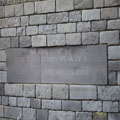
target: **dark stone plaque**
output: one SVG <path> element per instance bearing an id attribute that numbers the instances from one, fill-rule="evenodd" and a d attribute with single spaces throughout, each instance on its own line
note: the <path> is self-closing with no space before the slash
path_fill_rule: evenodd
<path id="1" fill-rule="evenodd" d="M 107 49 L 106 45 L 95 45 L 93 46 L 84 46 L 64 47 L 44 48 L 16 48 L 8 49 L 7 52 L 8 72 L 8 82 L 15 83 L 63 83 L 84 84 L 107 84 Z"/>

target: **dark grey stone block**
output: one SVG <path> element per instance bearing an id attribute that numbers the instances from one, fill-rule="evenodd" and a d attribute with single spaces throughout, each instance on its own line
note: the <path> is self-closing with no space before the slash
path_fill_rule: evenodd
<path id="1" fill-rule="evenodd" d="M 37 111 L 37 120 L 48 120 L 48 112 L 49 111 L 40 109 L 38 110 Z"/>
<path id="2" fill-rule="evenodd" d="M 15 48 L 7 50 L 8 71 L 8 82 L 17 83 L 65 83 L 86 84 L 107 84 L 107 52 L 106 45 L 96 45 L 92 46 L 88 46 L 64 47 L 45 48 L 29 49 L 25 49 Z"/>
<path id="3" fill-rule="evenodd" d="M 0 84 L 0 95 L 4 95 L 4 85 L 2 84 Z"/>
<path id="4" fill-rule="evenodd" d="M 109 71 L 119 71 L 120 69 L 120 61 L 109 61 L 108 63 L 108 67 Z"/>

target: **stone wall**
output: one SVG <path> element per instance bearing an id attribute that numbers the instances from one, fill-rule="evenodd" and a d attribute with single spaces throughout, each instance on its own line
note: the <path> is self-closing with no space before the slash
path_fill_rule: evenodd
<path id="1" fill-rule="evenodd" d="M 18 116 L 22 115 L 23 120 L 120 120 L 120 71 L 120 14 L 120 0 L 47 0 L 43 1 L 37 0 L 0 0 L 0 67 L 0 120 L 15 120 Z M 7 83 L 7 70 L 6 49 L 11 48 L 47 47 L 54 46 L 68 46 L 72 45 L 74 46 L 95 45 L 99 44 L 106 44 L 108 49 L 107 56 L 108 54 L 108 80 L 107 85 L 85 85 L 63 84 L 13 84 Z"/>

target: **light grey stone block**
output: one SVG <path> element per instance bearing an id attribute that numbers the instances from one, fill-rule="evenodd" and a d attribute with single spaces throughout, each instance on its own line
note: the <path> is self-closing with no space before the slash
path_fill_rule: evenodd
<path id="1" fill-rule="evenodd" d="M 21 19 L 21 26 L 28 26 L 28 16 L 22 16 Z"/>
<path id="2" fill-rule="evenodd" d="M 46 109 L 55 110 L 61 110 L 61 101 L 59 100 L 42 100 L 42 109 Z"/>
<path id="3" fill-rule="evenodd" d="M 30 36 L 21 36 L 20 39 L 20 47 L 28 47 L 32 46 L 32 41 Z"/>
<path id="4" fill-rule="evenodd" d="M 30 25 L 45 24 L 46 22 L 46 15 L 32 15 L 34 16 L 30 16 Z"/>
<path id="5" fill-rule="evenodd" d="M 81 34 L 79 33 L 75 33 L 71 34 L 66 34 L 66 44 L 69 45 L 80 45 L 81 43 Z"/>
<path id="6" fill-rule="evenodd" d="M 3 105 L 0 105 L 0 117 L 3 117 Z"/>
<path id="7" fill-rule="evenodd" d="M 5 95 L 16 96 L 22 96 L 23 94 L 23 89 L 22 84 L 5 84 Z"/>
<path id="8" fill-rule="evenodd" d="M 80 21 L 81 21 L 82 17 L 81 11 L 73 11 L 69 12 L 69 21 L 73 22 Z"/>
<path id="9" fill-rule="evenodd" d="M 20 26 L 20 18 L 18 17 L 11 17 L 13 18 L 8 18 L 8 23 L 7 21 L 8 27 L 16 27 Z"/>
<path id="10" fill-rule="evenodd" d="M 103 104 L 103 112 L 118 112 L 118 102 L 104 101 Z"/>
<path id="11" fill-rule="evenodd" d="M 0 18 L 3 18 L 5 15 L 5 7 L 4 6 L 0 6 Z"/>
<path id="12" fill-rule="evenodd" d="M 59 11 L 67 11 L 75 9 L 74 8 L 73 4 L 73 0 L 56 0 L 56 9 L 57 13 Z"/>
<path id="13" fill-rule="evenodd" d="M 120 95 L 119 97 L 120 91 L 120 86 L 99 86 L 98 89 L 98 99 L 103 100 L 120 100 Z"/>
<path id="14" fill-rule="evenodd" d="M 10 47 L 15 48 L 13 47 L 18 47 L 19 45 L 19 38 L 17 37 L 11 37 L 10 42 Z"/>
<path id="15" fill-rule="evenodd" d="M 82 21 L 86 21 L 95 20 L 99 20 L 100 18 L 100 9 L 94 9 L 90 10 L 82 10 Z"/>
<path id="16" fill-rule="evenodd" d="M 115 19 L 117 20 L 109 20 L 108 23 L 108 29 L 116 29 L 114 30 L 119 29 L 120 29 L 120 19 Z"/>
<path id="17" fill-rule="evenodd" d="M 76 115 L 76 120 L 92 120 L 92 113 L 88 112 L 77 112 Z"/>
<path id="18" fill-rule="evenodd" d="M 23 4 L 16 4 L 15 7 L 15 16 L 19 16 L 23 15 Z"/>
<path id="19" fill-rule="evenodd" d="M 100 101 L 83 101 L 82 104 L 82 110 L 85 111 L 102 111 L 102 102 Z"/>
<path id="20" fill-rule="evenodd" d="M 0 82 L 4 83 L 7 82 L 7 72 L 5 71 L 0 71 Z"/>
<path id="21" fill-rule="evenodd" d="M 27 2 L 29 3 L 24 3 L 24 14 L 26 15 L 33 14 L 35 12 L 34 9 L 34 2 Z"/>
<path id="22" fill-rule="evenodd" d="M 105 6 L 119 6 L 120 5 L 120 1 L 118 0 L 105 0 Z"/>
<path id="23" fill-rule="evenodd" d="M 51 34 L 56 33 L 57 29 L 56 25 L 40 25 L 39 28 L 39 34 Z"/>
<path id="24" fill-rule="evenodd" d="M 21 107 L 30 107 L 30 99 L 29 98 L 25 98 L 19 97 L 18 100 L 18 106 Z"/>
<path id="25" fill-rule="evenodd" d="M 72 32 L 76 32 L 76 23 L 67 23 L 65 24 L 58 24 L 57 27 L 57 32 L 60 33 L 65 33 Z"/>
<path id="26" fill-rule="evenodd" d="M 23 93 L 25 97 L 35 97 L 35 85 L 33 84 L 24 84 L 24 93 Z"/>
<path id="27" fill-rule="evenodd" d="M 2 105 L 7 106 L 9 104 L 9 100 L 7 96 L 2 96 Z"/>
<path id="28" fill-rule="evenodd" d="M 108 116 L 108 120 L 119 120 L 120 116 L 120 113 L 109 113 Z"/>
<path id="29" fill-rule="evenodd" d="M 0 53 L 0 61 L 2 62 L 6 61 L 6 51 L 5 50 L 1 50 Z"/>
<path id="30" fill-rule="evenodd" d="M 38 109 L 37 112 L 37 120 L 48 120 L 48 111 L 46 110 Z"/>
<path id="31" fill-rule="evenodd" d="M 51 98 L 51 85 L 43 84 L 39 84 L 41 85 L 36 85 L 36 97 L 39 98 Z"/>
<path id="32" fill-rule="evenodd" d="M 44 35 L 38 35 L 36 36 L 32 36 L 32 47 L 37 47 L 46 46 L 46 36 Z"/>
<path id="33" fill-rule="evenodd" d="M 34 35 L 38 33 L 38 26 L 28 26 L 26 29 L 26 34 L 29 35 Z"/>
<path id="34" fill-rule="evenodd" d="M 94 86 L 86 85 L 88 86 L 80 85 L 70 85 L 70 99 L 97 99 L 97 94 L 96 87 Z"/>
<path id="35" fill-rule="evenodd" d="M 66 85 L 53 85 L 53 90 L 52 94 L 53 92 L 52 97 L 55 99 L 68 99 L 68 86 Z"/>
<path id="36" fill-rule="evenodd" d="M 59 23 L 68 22 L 68 13 L 66 12 L 62 12 L 60 13 L 56 13 L 48 14 L 47 17 L 47 23 L 51 24 L 55 23 Z"/>
<path id="37" fill-rule="evenodd" d="M 4 117 L 8 118 L 17 119 L 17 118 L 21 113 L 22 115 L 22 109 L 17 107 L 4 106 Z"/>
<path id="38" fill-rule="evenodd" d="M 49 111 L 49 120 L 75 120 L 75 114 L 76 113 L 72 112 L 58 111 Z"/>
<path id="39" fill-rule="evenodd" d="M 35 2 L 35 12 L 38 13 L 42 13 L 55 12 L 55 0 L 46 0 L 48 1 L 43 1 Z"/>
<path id="40" fill-rule="evenodd" d="M 107 43 L 109 45 L 119 44 L 119 31 L 104 31 L 106 32 L 101 32 L 100 35 L 100 43 Z"/>
<path id="41" fill-rule="evenodd" d="M 117 80 L 119 86 L 120 84 L 120 72 L 117 72 Z"/>
<path id="42" fill-rule="evenodd" d="M 25 34 L 25 27 L 18 27 L 17 30 L 17 36 L 24 36 Z"/>
<path id="43" fill-rule="evenodd" d="M 50 46 L 58 46 L 65 45 L 65 34 L 56 34 L 54 35 L 47 35 L 47 45 Z"/>
<path id="44" fill-rule="evenodd" d="M 94 0 L 94 8 L 103 7 L 104 3 L 104 0 Z"/>
<path id="45" fill-rule="evenodd" d="M 98 32 L 88 32 L 86 33 L 82 33 L 82 44 L 98 44 L 99 40 L 99 36 Z"/>
<path id="46" fill-rule="evenodd" d="M 91 25 L 92 31 L 102 31 L 106 30 L 107 25 L 105 20 L 100 20 L 102 21 L 92 21 L 92 27 Z"/>
<path id="47" fill-rule="evenodd" d="M 116 84 L 117 84 L 117 76 L 116 72 L 110 72 L 108 77 L 109 79 L 109 84 L 113 84 L 111 85 Z"/>
<path id="48" fill-rule="evenodd" d="M 75 9 L 79 9 L 92 8 L 93 6 L 93 0 L 76 0 L 74 1 L 75 7 Z"/>
<path id="49" fill-rule="evenodd" d="M 68 100 L 64 101 L 66 100 L 62 101 L 62 110 L 73 111 L 81 111 L 81 101 L 73 101 L 69 100 L 68 102 Z"/>
<path id="50" fill-rule="evenodd" d="M 0 49 L 5 49 L 10 48 L 10 38 L 0 38 Z"/>
<path id="51" fill-rule="evenodd" d="M 1 96 L 4 95 L 4 85 L 2 84 L 0 84 L 0 94 Z M 0 103 L 1 105 L 1 101 Z M 2 99 L 1 98 L 1 100 L 2 100 Z"/>
<path id="52" fill-rule="evenodd" d="M 14 16 L 15 12 L 15 10 L 14 5 L 8 5 L 10 6 L 5 6 L 5 17 L 9 17 Z"/>
<path id="53" fill-rule="evenodd" d="M 16 106 L 17 104 L 17 102 L 16 97 L 9 97 L 9 105 L 12 106 Z"/>
<path id="54" fill-rule="evenodd" d="M 78 23 L 77 24 L 77 32 L 89 32 L 91 27 L 90 26 L 90 22 L 80 22 Z"/>
<path id="55" fill-rule="evenodd" d="M 105 8 L 101 9 L 101 18 L 104 19 L 108 19 L 117 18 L 118 16 L 118 9 L 115 7 L 111 8 Z"/>
<path id="56" fill-rule="evenodd" d="M 23 120 L 36 120 L 36 110 L 31 108 L 23 108 Z"/>
<path id="57" fill-rule="evenodd" d="M 31 108 L 40 108 L 41 106 L 41 100 L 39 99 L 31 98 L 30 100 L 30 104 Z"/>

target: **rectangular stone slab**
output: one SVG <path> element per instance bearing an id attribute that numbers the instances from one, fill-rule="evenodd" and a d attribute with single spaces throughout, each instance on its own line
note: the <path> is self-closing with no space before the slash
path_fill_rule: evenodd
<path id="1" fill-rule="evenodd" d="M 7 55 L 8 75 L 8 82 L 13 83 L 65 83 L 72 84 L 70 83 L 77 84 L 107 84 L 107 49 L 106 45 L 95 45 L 91 46 L 81 46 L 61 47 L 41 48 L 16 48 L 8 49 L 7 51 Z"/>

